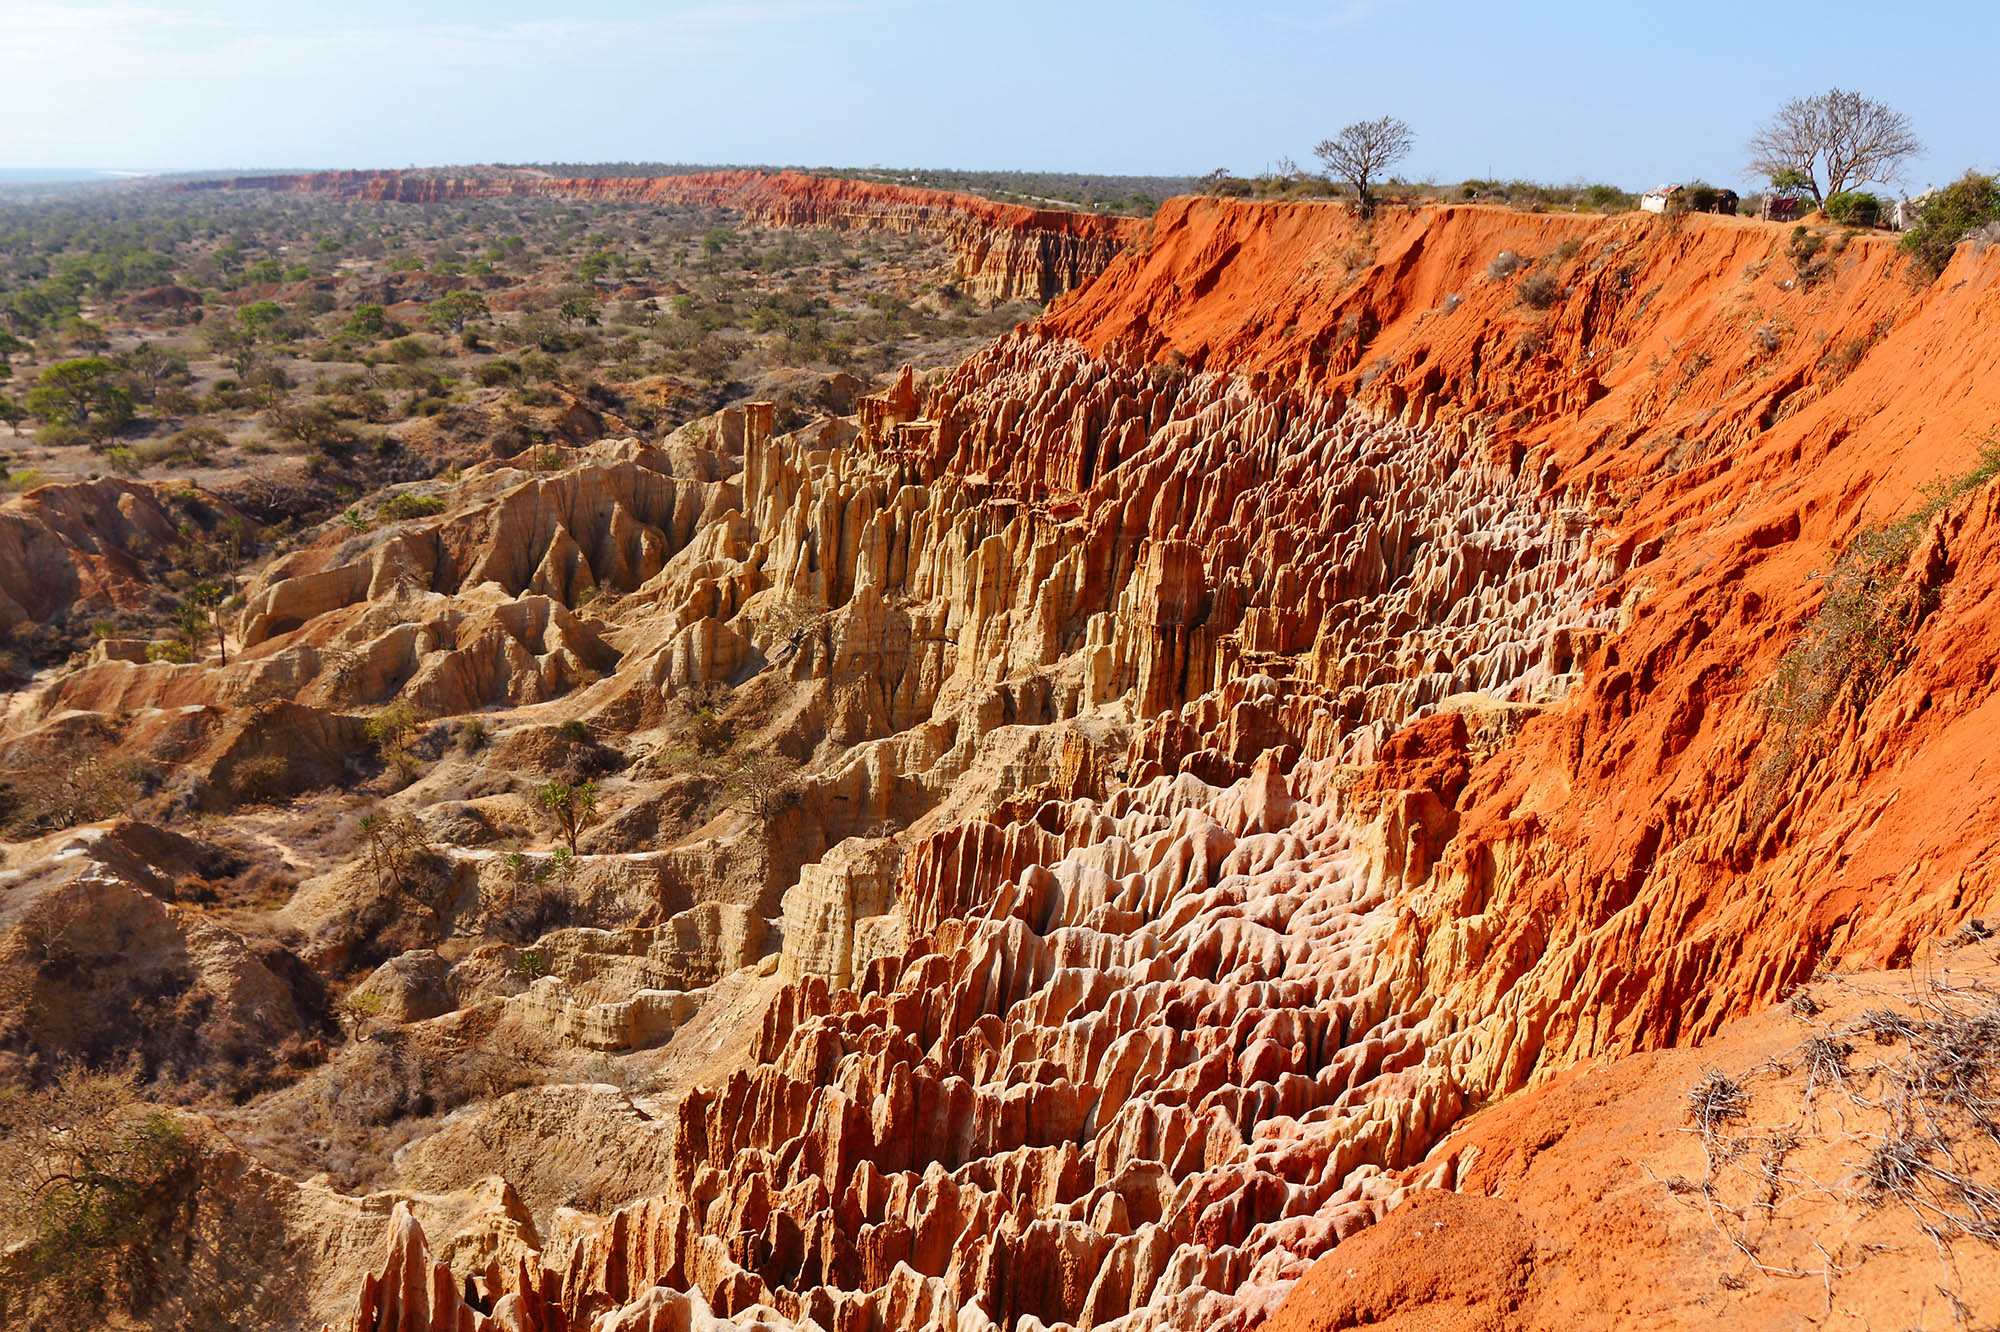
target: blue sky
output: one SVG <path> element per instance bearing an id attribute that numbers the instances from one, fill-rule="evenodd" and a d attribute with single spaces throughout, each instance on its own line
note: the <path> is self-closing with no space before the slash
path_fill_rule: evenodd
<path id="1" fill-rule="evenodd" d="M 1396 113 L 1420 134 L 1408 171 L 1448 182 L 1474 175 L 1607 179 L 1633 188 L 1693 176 L 1740 182 L 1745 137 L 1784 97 L 1846 85 L 1905 109 L 1932 150 L 1909 174 L 1912 189 L 2000 161 L 2000 115 L 1993 100 L 2000 3 L 1938 0 L 1915 12 L 1877 3 L 1474 3 L 1469 0 L 1244 0 L 1231 4 L 1008 0 L 578 0 L 565 8 L 497 0 L 488 3 L 0 0 L 0 167 L 392 167 L 485 161 L 638 160 L 945 166 L 1155 173 L 1258 172 L 1286 156 L 1306 164 L 1312 143 L 1351 120 Z"/>

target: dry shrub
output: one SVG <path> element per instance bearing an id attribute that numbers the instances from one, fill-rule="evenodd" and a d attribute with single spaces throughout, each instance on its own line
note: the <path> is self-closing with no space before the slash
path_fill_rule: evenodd
<path id="1" fill-rule="evenodd" d="M 196 1150 L 173 1114 L 139 1105 L 130 1079 L 70 1066 L 41 1089 L 0 1091 L 0 1245 L 9 1246 L 8 1261 L 0 1264 L 0 1303 L 32 1306 L 31 1326 L 97 1326 L 107 1297 L 130 1298 L 148 1286 L 152 1254 L 170 1218 L 171 1199 L 183 1189 Z"/>
<path id="2" fill-rule="evenodd" d="M 1980 942 L 1993 936 L 1993 929 L 1981 918 L 1970 918 L 1965 921 L 1953 932 L 1948 941 L 1953 946 L 1961 947 Z"/>
<path id="3" fill-rule="evenodd" d="M 1688 1117 L 1704 1138 L 1713 1138 L 1722 1126 L 1742 1120 L 1748 1109 L 1748 1093 L 1741 1082 L 1715 1070 L 1709 1070 L 1687 1094 L 1689 1102 Z"/>
<path id="4" fill-rule="evenodd" d="M 1538 271 L 1521 278 L 1516 287 L 1516 295 L 1521 304 L 1533 309 L 1546 309 L 1556 303 L 1561 294 L 1561 283 L 1551 272 Z"/>
<path id="5" fill-rule="evenodd" d="M 261 755 L 245 759 L 235 765 L 230 777 L 230 788 L 239 801 L 250 803 L 266 802 L 278 799 L 287 794 L 291 767 L 289 759 L 278 755 Z"/>
<path id="6" fill-rule="evenodd" d="M 1833 273 L 1832 257 L 1827 252 L 1828 237 L 1824 233 L 1812 230 L 1801 224 L 1794 228 L 1785 253 L 1793 265 L 1795 283 L 1801 291 L 1809 291 Z"/>
<path id="7" fill-rule="evenodd" d="M 143 794 L 142 771 L 136 762 L 113 753 L 108 745 L 72 745 L 58 750 L 45 759 L 18 767 L 6 775 L 7 826 L 12 836 L 23 836 L 67 828 L 129 812 Z"/>
<path id="8" fill-rule="evenodd" d="M 521 945 L 530 944 L 552 931 L 576 924 L 578 912 L 566 875 L 533 872 L 522 857 L 505 902 L 489 918 L 489 929 L 502 940 Z"/>
<path id="9" fill-rule="evenodd" d="M 1741 1268 L 1723 1282 L 1738 1287 L 1753 1274 L 1825 1283 L 1830 1300 L 1836 1279 L 1855 1269 L 1842 1243 L 1861 1236 L 1853 1220 L 1828 1219 L 1812 1234 L 1813 1217 L 1783 1210 L 1787 1203 L 1844 1203 L 1856 1212 L 1889 1207 L 1930 1241 L 1941 1267 L 1938 1290 L 1958 1305 L 1965 1267 L 1956 1246 L 1966 1241 L 2000 1248 L 2000 1072 L 2000 993 L 1985 984 L 1932 980 L 1913 987 L 1906 999 L 1871 1009 L 1846 1026 L 1823 1026 L 1788 1053 L 1735 1076 L 1711 1070 L 1689 1092 L 1689 1119 L 1702 1144 L 1708 1170 L 1701 1180 L 1657 1179 L 1669 1193 L 1689 1198 L 1741 1258 Z M 1761 1095 L 1757 1105 L 1779 1113 L 1777 1119 L 1749 1124 L 1750 1081 L 1795 1088 L 1796 1099 Z M 1851 1041 L 1864 1035 L 1873 1040 L 1865 1058 Z M 1809 1245 L 1821 1262 L 1804 1257 Z"/>
<path id="10" fill-rule="evenodd" d="M 1766 756 L 1753 791 L 1753 820 L 1758 826 L 1774 812 L 1779 788 L 1801 761 L 1811 761 L 1837 728 L 1830 725 L 1842 713 L 1858 716 L 1905 664 L 1918 627 L 1936 604 L 1937 590 L 1905 580 L 1905 571 L 1921 537 L 1948 504 L 2000 475 L 2000 437 L 1988 436 L 1971 471 L 1926 486 L 1924 503 L 1898 520 L 1864 530 L 1851 541 L 1831 570 L 1820 576 L 1826 587 L 1819 609 L 1780 662 L 1763 696 L 1767 718 L 1773 729 L 1764 746 Z"/>
<path id="11" fill-rule="evenodd" d="M 1822 354 L 1817 364 L 1818 371 L 1836 382 L 1844 378 L 1859 366 L 1869 352 L 1886 334 L 1893 324 L 1893 319 L 1883 319 L 1864 333 L 1854 335 L 1829 346 Z"/>
<path id="12" fill-rule="evenodd" d="M 1857 1091 L 1848 1092 L 1859 1103 L 1880 1109 L 1888 1121 L 1881 1133 L 1860 1135 L 1870 1146 L 1855 1171 L 1866 1197 L 1877 1203 L 1895 1201 L 1909 1208 L 1932 1239 L 1943 1246 L 1962 1236 L 2000 1247 L 2000 1191 L 1987 1181 L 2000 1140 L 2000 996 L 1980 988 L 1955 988 L 1935 981 L 1915 999 L 1916 1011 L 1906 1016 L 1882 1009 L 1865 1014 L 1859 1027 L 1880 1044 L 1897 1047 L 1867 1070 L 1874 1082 L 1864 1102 Z"/>

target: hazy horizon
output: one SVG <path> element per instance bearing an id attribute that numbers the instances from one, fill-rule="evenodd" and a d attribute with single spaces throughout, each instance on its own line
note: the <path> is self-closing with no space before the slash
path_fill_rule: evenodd
<path id="1" fill-rule="evenodd" d="M 1286 157 L 1311 168 L 1311 144 L 1353 119 L 1398 114 L 1419 133 L 1405 175 L 1447 182 L 1478 176 L 1611 181 L 1635 190 L 1678 178 L 1748 186 L 1743 141 L 1785 98 L 1843 85 L 1905 110 L 1930 148 L 1904 178 L 1913 192 L 2000 157 L 1984 102 L 2000 19 L 1991 7 L 1949 1 L 1927 12 L 1922 32 L 1860 4 L 1738 6 L 1695 0 L 1664 16 L 1560 1 L 1523 13 L 1456 0 L 1265 0 L 1228 9 L 1184 3 L 979 7 L 928 0 L 753 0 L 649 6 L 634 0 L 594 0 L 557 19 L 526 3 L 352 3 L 328 18 L 248 3 L 28 3 L 0 6 L 13 55 L 0 112 L 17 125 L 1 175 L 383 169 L 509 162 L 697 161 L 1162 175 L 1268 171 Z"/>

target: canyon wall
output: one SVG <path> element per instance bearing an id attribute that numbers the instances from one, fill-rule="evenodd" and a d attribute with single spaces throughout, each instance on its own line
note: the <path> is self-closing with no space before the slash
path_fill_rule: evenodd
<path id="1" fill-rule="evenodd" d="M 337 172 L 233 178 L 190 183 L 188 189 L 323 193 L 359 199 L 428 203 L 477 198 L 546 197 L 645 202 L 731 209 L 754 224 L 918 233 L 938 237 L 952 247 L 960 280 L 975 297 L 993 303 L 1019 299 L 1045 302 L 1092 279 L 1145 224 L 1135 219 L 1002 203 L 971 195 L 797 172 L 729 171 L 672 176 L 559 178 L 532 171 L 492 169 L 454 177 L 425 172 Z"/>
<path id="2" fill-rule="evenodd" d="M 1392 209 L 1365 228 L 1342 206 L 1176 200 L 1079 293 L 947 372 L 902 378 L 845 418 L 779 436 L 759 403 L 657 443 L 602 441 L 539 472 L 488 462 L 441 486 L 441 516 L 316 540 L 265 570 L 249 591 L 228 669 L 101 660 L 15 704 L 8 740 L 28 746 L 87 716 L 129 715 L 128 734 L 221 786 L 274 722 L 328 738 L 399 694 L 437 717 L 483 712 L 494 757 L 446 762 L 397 797 L 434 820 L 505 817 L 502 794 L 443 801 L 466 777 L 530 766 L 560 719 L 638 749 L 685 700 L 724 683 L 775 719 L 755 739 L 806 761 L 787 807 L 661 847 L 633 832 L 645 782 L 605 783 L 617 815 L 580 847 L 578 898 L 637 894 L 667 923 L 552 934 L 556 972 L 519 996 L 479 990 L 505 953 L 472 956 L 410 1027 L 473 1040 L 498 1013 L 581 1043 L 644 1044 L 703 1021 L 726 985 L 762 997 L 709 1078 L 630 1131 L 647 1158 L 645 1197 L 609 1210 L 543 1209 L 533 1252 L 436 1263 L 414 1218 L 396 1219 L 385 1265 L 360 1293 L 355 1328 L 560 1329 L 817 1323 L 823 1329 L 1257 1327 L 1319 1260 L 1421 1187 L 1457 1185 L 1472 1163 L 1453 1133 L 1470 1111 L 1543 1086 L 1586 1060 L 1694 1043 L 1831 966 L 1895 964 L 2000 903 L 2000 802 L 1992 797 L 2000 499 L 1981 450 L 2000 412 L 2000 257 L 1964 249 L 1936 284 L 1913 288 L 1888 241 L 1861 235 L 1802 248 L 1788 229 L 1732 219 L 1534 215 L 1479 208 Z M 1802 737 L 1772 705 L 1774 675 L 1846 668 L 1792 657 L 1856 537 L 1914 512 L 1906 556 L 1880 580 L 1894 638 Z M 502 858 L 471 839 L 443 850 L 463 883 L 452 920 L 473 927 L 504 894 Z M 340 956 L 337 874 L 286 907 L 321 958 Z M 451 1141 L 498 1139 L 497 1117 L 439 1133 L 424 1168 L 450 1186 Z"/>
<path id="3" fill-rule="evenodd" d="M 1175 201 L 1103 276 L 1042 321 L 935 379 L 872 400 L 819 485 L 788 481 L 755 520 L 812 509 L 813 591 L 834 606 L 914 593 L 916 571 L 959 564 L 955 675 L 1038 687 L 1048 722 L 1114 712 L 1131 718 L 1122 781 L 928 831 L 904 860 L 898 892 L 911 943 L 898 954 L 797 980 L 774 1003 L 746 1070 L 679 1107 L 672 1187 L 574 1241 L 521 1295 L 580 1324 L 666 1288 L 698 1288 L 715 1311 L 844 1327 L 1252 1326 L 1316 1258 L 1420 1183 L 1453 1183 L 1460 1162 L 1438 1145 L 1461 1114 L 1591 1057 L 1694 1041 L 1835 962 L 1891 962 L 2000 900 L 2000 809 L 1987 792 L 1996 642 L 1986 623 L 2000 515 L 1992 486 L 1973 486 L 1931 515 L 1905 577 L 1926 609 L 1884 687 L 1782 771 L 1760 760 L 1780 743 L 1763 690 L 1815 606 L 1816 578 L 1860 529 L 1916 508 L 1922 482 L 1968 470 L 2000 409 L 2000 261 L 1966 251 L 1937 285 L 1913 290 L 1888 243 L 1855 237 L 1809 275 L 1782 229 L 1731 220 L 1555 217 L 1461 208 L 1391 213 L 1364 230 L 1340 207 Z M 941 503 L 964 514 L 942 546 L 910 518 Z M 769 488 L 773 464 L 750 460 L 751 489 Z"/>

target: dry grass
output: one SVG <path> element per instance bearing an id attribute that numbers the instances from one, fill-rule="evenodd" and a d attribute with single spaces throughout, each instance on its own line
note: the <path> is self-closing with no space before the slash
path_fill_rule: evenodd
<path id="1" fill-rule="evenodd" d="M 1676 1177 L 1659 1181 L 1668 1192 L 1700 1206 L 1743 1264 L 1722 1279 L 1733 1290 L 1752 1272 L 1787 1279 L 1814 1279 L 1826 1284 L 1829 1312 L 1834 1308 L 1834 1282 L 1870 1252 L 1851 1227 L 1830 1252 L 1792 1209 L 1794 1204 L 1829 1205 L 1865 1216 L 1893 1209 L 1903 1212 L 1935 1249 L 1943 1276 L 1938 1286 L 1964 1327 L 1975 1327 L 1962 1301 L 1964 1245 L 1975 1245 L 1981 1265 L 1997 1261 L 1986 1249 L 2000 1247 L 2000 990 L 1933 979 L 1914 983 L 1906 1000 L 1865 1009 L 1857 1018 L 1825 1024 L 1778 1059 L 1739 1074 L 1709 1068 L 1687 1092 L 1689 1129 L 1700 1139 L 1708 1169 L 1699 1181 Z M 1824 1008 L 1798 991 L 1787 1003 L 1793 1014 L 1811 1022 Z"/>
<path id="2" fill-rule="evenodd" d="M 2000 436 L 1990 435 L 1980 444 L 1974 467 L 1956 477 L 1940 477 L 1922 490 L 1923 503 L 1898 519 L 1863 530 L 1850 541 L 1830 570 L 1815 576 L 1826 588 L 1818 610 L 1780 661 L 1762 697 L 1768 723 L 1764 760 L 1751 787 L 1749 824 L 1761 830 L 1783 802 L 1790 777 L 1815 763 L 1830 738 L 1838 735 L 1849 718 L 1858 717 L 1910 660 L 1917 631 L 1938 602 L 1938 589 L 1907 576 L 1912 556 L 1931 523 L 1953 502 L 1981 488 L 2000 473 Z"/>
<path id="3" fill-rule="evenodd" d="M 1746 1089 L 1740 1081 L 1711 1069 L 1688 1093 L 1690 1119 L 1705 1139 L 1714 1138 L 1722 1127 L 1742 1119 L 1747 1112 L 1749 1101 Z"/>

